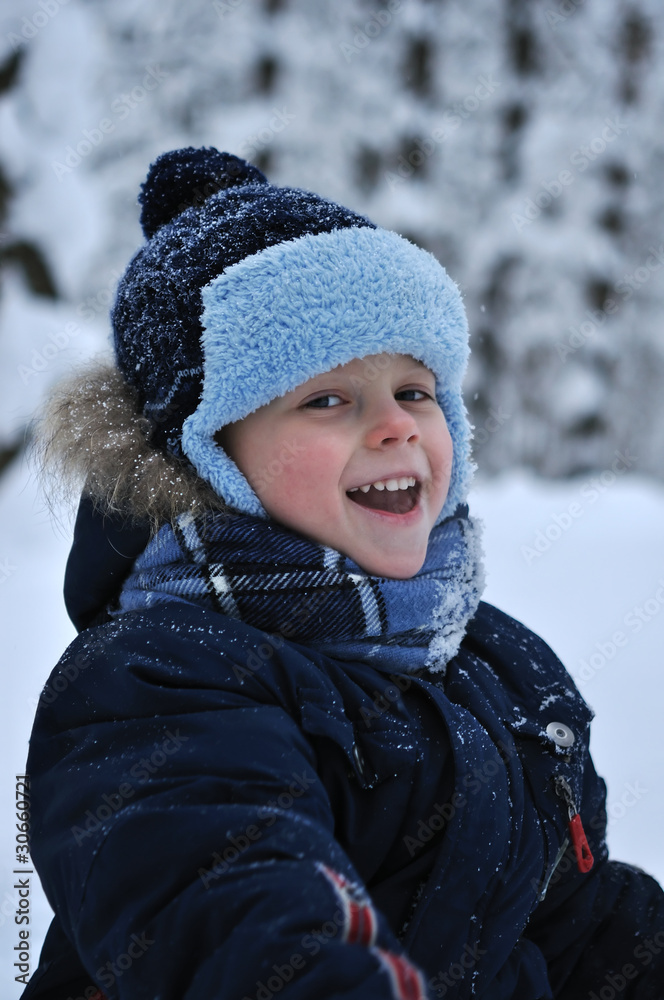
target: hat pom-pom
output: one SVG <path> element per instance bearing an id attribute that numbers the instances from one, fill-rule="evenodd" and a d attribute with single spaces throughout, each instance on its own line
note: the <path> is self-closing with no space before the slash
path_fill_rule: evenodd
<path id="1" fill-rule="evenodd" d="M 175 218 L 189 207 L 200 205 L 209 197 L 217 192 L 231 187 L 254 183 L 267 183 L 267 179 L 261 171 L 247 162 L 229 153 L 221 152 L 214 148 L 200 148 L 188 147 L 162 154 L 151 166 L 138 199 L 142 207 L 140 222 L 146 238 L 151 238 L 158 229 Z"/>

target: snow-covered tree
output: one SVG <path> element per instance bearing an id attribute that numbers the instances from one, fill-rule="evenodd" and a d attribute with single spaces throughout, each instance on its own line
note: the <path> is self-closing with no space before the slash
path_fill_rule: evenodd
<path id="1" fill-rule="evenodd" d="M 634 470 L 662 476 L 664 469 L 664 338 L 660 332 L 664 266 L 662 193 L 663 16 L 655 0 L 196 0 L 145 0 L 10 0 L 2 14 L 0 88 L 0 204 L 4 204 L 0 349 L 3 358 L 1 443 L 9 456 L 20 443 L 24 426 L 46 387 L 80 357 L 108 347 L 107 311 L 117 279 L 140 240 L 136 194 L 150 161 L 163 150 L 183 145 L 214 145 L 253 160 L 275 182 L 307 187 L 364 212 L 380 224 L 395 229 L 434 252 L 464 289 L 472 329 L 473 355 L 467 386 L 480 464 L 491 471 L 522 463 L 553 477 L 612 466 L 618 451 Z"/>

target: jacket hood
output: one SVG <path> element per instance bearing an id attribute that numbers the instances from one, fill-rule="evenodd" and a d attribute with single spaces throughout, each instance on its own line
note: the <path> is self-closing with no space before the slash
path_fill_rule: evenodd
<path id="1" fill-rule="evenodd" d="M 38 421 L 34 437 L 49 496 L 67 500 L 82 493 L 75 524 L 73 543 L 66 569 L 64 595 L 68 613 L 78 631 L 106 620 L 105 607 L 114 601 L 131 566 L 158 528 L 185 511 L 224 510 L 227 505 L 191 468 L 151 445 L 153 426 L 138 410 L 136 394 L 113 364 L 93 362 L 55 388 Z"/>
<path id="2" fill-rule="evenodd" d="M 91 363 L 55 387 L 35 427 L 36 448 L 50 495 L 80 496 L 81 488 L 102 514 L 122 514 L 125 520 L 149 523 L 153 532 L 186 511 L 227 510 L 227 504 L 190 466 L 154 446 L 155 425 L 139 412 L 136 392 L 125 380 L 116 365 L 96 361 Z"/>
<path id="3" fill-rule="evenodd" d="M 130 520 L 115 511 L 102 512 L 89 495 L 83 495 L 76 518 L 73 541 L 65 572 L 64 589 L 65 605 L 69 616 L 78 631 L 108 621 L 106 607 L 117 599 L 123 582 L 129 573 L 137 556 L 144 550 L 151 536 L 150 523 Z"/>

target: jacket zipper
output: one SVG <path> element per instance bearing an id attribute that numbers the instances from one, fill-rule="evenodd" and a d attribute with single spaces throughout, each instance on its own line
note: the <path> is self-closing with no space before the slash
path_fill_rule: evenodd
<path id="1" fill-rule="evenodd" d="M 576 806 L 571 786 L 565 777 L 559 775 L 554 778 L 556 794 L 565 802 L 568 810 L 568 827 L 572 844 L 574 848 L 578 870 L 582 873 L 586 873 L 593 867 L 594 859 L 589 846 L 580 815 Z"/>

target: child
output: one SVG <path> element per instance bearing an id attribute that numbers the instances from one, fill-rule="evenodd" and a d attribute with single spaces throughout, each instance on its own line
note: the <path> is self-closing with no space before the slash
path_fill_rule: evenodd
<path id="1" fill-rule="evenodd" d="M 33 857 L 56 917 L 25 998 L 152 998 L 175 1000 L 471 997 L 498 1000 L 664 998 L 664 896 L 651 877 L 606 859 L 604 788 L 587 753 L 591 713 L 553 652 L 525 627 L 483 602 L 479 535 L 465 504 L 472 468 L 461 384 L 467 358 L 467 326 L 459 291 L 434 257 L 356 214 L 307 192 L 271 186 L 256 168 L 228 154 L 190 148 L 165 154 L 152 166 L 140 198 L 146 243 L 127 268 L 113 312 L 116 366 L 88 372 L 58 398 L 49 417 L 53 449 L 86 480 L 65 582 L 68 611 L 80 631 L 44 688 L 31 742 Z"/>

